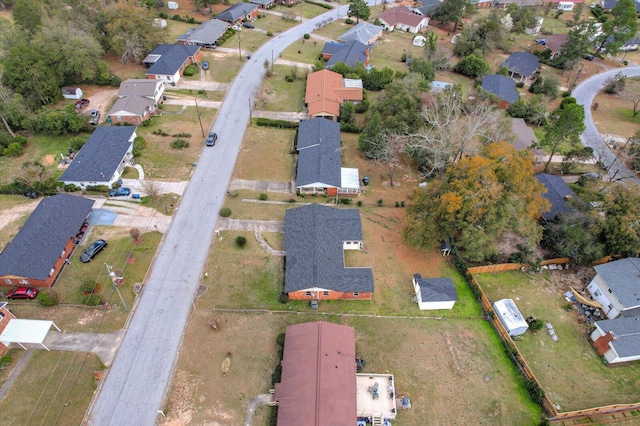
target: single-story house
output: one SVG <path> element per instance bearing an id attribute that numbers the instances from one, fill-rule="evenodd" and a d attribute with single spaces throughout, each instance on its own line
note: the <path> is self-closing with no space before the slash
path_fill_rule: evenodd
<path id="1" fill-rule="evenodd" d="M 512 132 L 514 136 L 515 140 L 512 144 L 516 150 L 521 151 L 528 149 L 534 144 L 538 143 L 537 137 L 531 127 L 529 127 L 523 118 L 512 118 Z"/>
<path id="2" fill-rule="evenodd" d="M 8 324 L 12 319 L 17 318 L 9 310 L 7 306 L 7 302 L 0 302 L 0 336 Z M 0 356 L 2 356 L 6 353 L 8 349 L 8 345 L 6 345 L 0 341 Z"/>
<path id="3" fill-rule="evenodd" d="M 234 4 L 230 7 L 216 16 L 216 20 L 217 19 L 228 22 L 232 25 L 240 24 L 244 21 L 250 21 L 256 18 L 259 10 L 258 5 L 249 3 L 239 2 Z"/>
<path id="4" fill-rule="evenodd" d="M 418 5 L 412 9 L 413 12 L 421 15 L 431 17 L 433 12 L 434 12 L 444 3 L 443 0 L 419 0 L 414 4 Z"/>
<path id="5" fill-rule="evenodd" d="M 503 75 L 496 74 L 492 75 L 484 75 L 482 81 L 482 89 L 494 95 L 500 99 L 499 107 L 503 109 L 507 108 L 510 104 L 517 102 L 519 98 L 519 93 L 516 89 L 515 82 L 512 78 L 507 77 Z"/>
<path id="6" fill-rule="evenodd" d="M 20 230 L 13 239 L 0 254 L 0 285 L 7 286 L 20 286 L 49 287 L 53 286 L 67 260 L 70 256 L 76 244 L 76 238 L 91 212 L 94 201 L 78 196 L 66 194 L 60 194 L 42 199 Z"/>
<path id="7" fill-rule="evenodd" d="M 511 77 L 520 81 L 526 82 L 526 81 L 531 79 L 537 71 L 539 67 L 539 58 L 532 54 L 527 52 L 514 52 L 502 63 L 500 67 L 506 67 L 508 70 Z"/>
<path id="8" fill-rule="evenodd" d="M 250 3 L 254 4 L 259 6 L 258 7 L 263 9 L 267 9 L 275 5 L 275 0 L 249 0 L 249 4 Z"/>
<path id="9" fill-rule="evenodd" d="M 346 267 L 344 260 L 344 250 L 362 250 L 363 243 L 360 214 L 359 209 L 341 209 L 313 203 L 302 207 L 287 210 L 285 214 L 284 232 L 285 266 L 285 279 L 284 292 L 293 300 L 370 300 L 374 289 L 372 269 L 364 267 Z"/>
<path id="10" fill-rule="evenodd" d="M 175 85 L 179 81 L 183 71 L 190 64 L 198 63 L 202 58 L 202 54 L 200 46 L 179 44 L 161 44 L 155 47 L 148 56 L 143 61 L 144 66 L 148 68 L 145 74 L 147 79 L 158 79 Z"/>
<path id="11" fill-rule="evenodd" d="M 385 30 L 391 32 L 395 29 L 408 32 L 415 34 L 428 26 L 429 18 L 423 15 L 413 12 L 412 9 L 404 6 L 396 6 L 388 9 L 378 16 L 378 18 L 382 24 Z"/>
<path id="12" fill-rule="evenodd" d="M 64 98 L 67 99 L 77 100 L 82 99 L 84 94 L 83 93 L 82 89 L 78 87 L 61 87 L 61 92 Z"/>
<path id="13" fill-rule="evenodd" d="M 84 189 L 88 186 L 103 185 L 112 188 L 114 183 L 118 182 L 126 166 L 132 158 L 133 143 L 136 136 L 136 126 L 101 126 L 96 128 L 92 135 L 75 156 L 70 164 L 58 180 L 67 184 L 71 184 Z"/>
<path id="14" fill-rule="evenodd" d="M 417 273 L 413 275 L 413 282 L 415 297 L 420 310 L 429 310 L 452 309 L 457 299 L 457 293 L 453 281 L 449 278 L 423 278 Z"/>
<path id="15" fill-rule="evenodd" d="M 346 32 L 337 38 L 337 40 L 344 43 L 352 41 L 358 41 L 367 45 L 372 45 L 382 34 L 384 27 L 372 24 L 367 22 L 361 21 Z"/>
<path id="16" fill-rule="evenodd" d="M 503 325 L 510 336 L 518 336 L 524 334 L 528 328 L 528 324 L 520 312 L 518 308 L 512 299 L 502 299 L 493 303 L 493 308 L 495 313 L 495 317 L 497 317 Z"/>
<path id="17" fill-rule="evenodd" d="M 537 51 L 541 51 L 550 50 L 550 58 L 556 58 L 560 52 L 563 45 L 567 42 L 569 38 L 569 34 L 553 34 L 545 37 L 546 39 L 544 45 L 538 44 L 533 45 L 529 50 L 531 52 Z"/>
<path id="18" fill-rule="evenodd" d="M 341 152 L 340 129 L 339 123 L 321 118 L 312 118 L 314 119 L 301 121 L 299 127 L 296 146 L 298 154 L 296 181 L 296 191 L 301 194 L 324 194 L 329 196 L 344 195 L 357 195 L 360 189 L 358 169 L 351 169 L 341 168 Z"/>
<path id="19" fill-rule="evenodd" d="M 277 424 L 282 425 L 304 424 L 318 426 L 355 424 L 357 416 L 356 392 L 355 331 L 353 327 L 321 321 L 290 325 L 286 327 L 283 357 L 281 362 L 282 370 L 280 382 L 275 384 L 273 395 L 278 405 Z"/>
<path id="20" fill-rule="evenodd" d="M 587 289 L 590 293 L 593 299 L 600 303 L 608 319 L 614 319 L 620 316 L 627 317 L 635 317 L 640 315 L 640 297 L 638 289 L 640 289 L 640 259 L 636 257 L 631 258 L 626 258 L 595 266 L 596 275 L 588 285 Z"/>
<path id="21" fill-rule="evenodd" d="M 369 46 L 357 40 L 354 40 L 346 43 L 337 43 L 329 42 L 325 43 L 322 53 L 323 58 L 327 61 L 326 65 L 327 69 L 333 67 L 337 62 L 342 62 L 351 67 L 355 67 L 359 62 L 366 66 L 369 64 Z"/>
<path id="22" fill-rule="evenodd" d="M 187 33 L 178 36 L 177 40 L 178 44 L 195 45 L 205 48 L 209 48 L 215 46 L 217 42 L 231 25 L 227 22 L 215 18 L 204 22 L 199 27 L 190 29 Z"/>
<path id="23" fill-rule="evenodd" d="M 276 0 L 276 4 L 288 6 L 292 6 L 299 3 L 299 2 L 303 0 Z"/>
<path id="24" fill-rule="evenodd" d="M 569 202 L 575 195 L 571 189 L 560 176 L 551 175 L 543 173 L 541 173 L 534 176 L 547 190 L 543 195 L 549 202 L 551 206 L 550 210 L 541 214 L 542 218 L 546 221 L 554 220 L 559 214 L 564 214 L 568 213 L 573 209 Z"/>
<path id="25" fill-rule="evenodd" d="M 590 336 L 594 346 L 599 355 L 603 357 L 607 365 L 625 363 L 640 360 L 640 316 L 618 318 L 614 320 L 595 321 L 595 327 Z"/>
<path id="26" fill-rule="evenodd" d="M 620 50 L 625 52 L 638 50 L 640 44 L 640 40 L 638 37 L 634 37 L 626 41 L 620 46 Z M 606 49 L 606 45 L 611 42 L 615 40 L 613 35 L 607 38 L 605 44 L 605 51 Z"/>
<path id="27" fill-rule="evenodd" d="M 110 110 L 107 115 L 113 124 L 118 123 L 127 123 L 135 125 L 141 125 L 143 121 L 148 119 L 155 113 L 157 108 L 163 101 L 163 96 L 165 88 L 162 80 L 138 79 L 129 79 L 121 82 L 118 94 L 118 98 Z"/>
<path id="28" fill-rule="evenodd" d="M 327 118 L 335 121 L 339 118 L 340 110 L 340 106 L 345 102 L 352 102 L 357 103 L 363 100 L 363 89 L 361 80 L 343 78 L 341 74 L 328 70 L 321 70 L 307 75 L 305 102 L 310 117 L 318 117 Z"/>

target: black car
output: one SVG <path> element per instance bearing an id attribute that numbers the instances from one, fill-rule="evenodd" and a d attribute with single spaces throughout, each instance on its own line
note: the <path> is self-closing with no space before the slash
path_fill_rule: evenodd
<path id="1" fill-rule="evenodd" d="M 251 29 L 254 29 L 255 27 L 253 23 L 249 22 L 244 22 L 243 25 L 243 27 Z"/>
<path id="2" fill-rule="evenodd" d="M 214 146 L 217 140 L 217 135 L 215 132 L 211 132 L 213 133 L 210 133 L 206 141 L 206 145 L 209 146 Z"/>
<path id="3" fill-rule="evenodd" d="M 101 251 L 107 246 L 107 242 L 101 238 L 89 246 L 81 256 L 80 258 L 83 263 L 89 262 Z"/>

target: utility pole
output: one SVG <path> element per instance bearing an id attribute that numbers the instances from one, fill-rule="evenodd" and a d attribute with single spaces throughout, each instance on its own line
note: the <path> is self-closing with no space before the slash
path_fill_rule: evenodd
<path id="1" fill-rule="evenodd" d="M 239 54 L 239 60 L 242 61 L 241 44 L 241 40 L 240 31 L 238 31 L 237 34 L 238 34 L 238 38 Z"/>
<path id="2" fill-rule="evenodd" d="M 205 134 L 201 120 L 201 115 L 199 111 L 198 103 L 197 102 L 197 98 L 194 98 L 195 102 L 196 109 L 198 118 L 202 133 L 202 137 L 204 138 L 205 136 Z"/>
<path id="3" fill-rule="evenodd" d="M 108 271 L 110 279 L 111 279 L 113 286 L 114 289 L 117 293 L 120 298 L 120 299 L 125 310 L 125 311 L 129 311 L 123 297 L 116 283 L 116 275 L 114 271 L 113 273 L 112 266 L 110 265 L 105 263 L 105 265 Z"/>
<path id="4" fill-rule="evenodd" d="M 249 110 L 250 114 L 249 125 L 250 127 L 252 123 L 252 111 L 251 98 L 249 95 Z"/>
<path id="5" fill-rule="evenodd" d="M 272 55 L 271 68 L 271 73 L 273 76 L 274 70 L 274 52 L 272 49 L 271 53 Z"/>

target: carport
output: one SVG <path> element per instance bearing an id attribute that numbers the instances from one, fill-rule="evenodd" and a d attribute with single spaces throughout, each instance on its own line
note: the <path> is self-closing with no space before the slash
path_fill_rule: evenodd
<path id="1" fill-rule="evenodd" d="M 15 343 L 24 349 L 28 349 L 22 344 L 38 344 L 48 351 L 50 350 L 45 346 L 43 342 L 52 326 L 57 330 L 61 331 L 53 321 L 41 320 L 19 319 L 13 318 L 8 324 L 0 336 L 0 342 L 7 346 L 11 343 Z"/>

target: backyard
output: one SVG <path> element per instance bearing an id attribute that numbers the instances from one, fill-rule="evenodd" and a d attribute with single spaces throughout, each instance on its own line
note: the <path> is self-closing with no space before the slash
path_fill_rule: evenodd
<path id="1" fill-rule="evenodd" d="M 577 276 L 569 271 L 551 271 L 533 275 L 529 275 L 516 271 L 476 275 L 477 280 L 491 302 L 504 298 L 513 299 L 524 317 L 532 316 L 552 325 L 559 339 L 555 343 L 544 329 L 535 333 L 527 331 L 522 340 L 514 341 L 541 384 L 543 389 L 560 412 L 576 410 L 613 404 L 632 403 L 640 401 L 640 365 L 634 364 L 609 369 L 591 346 L 588 333 L 591 327 L 586 324 L 579 324 L 575 307 L 569 311 L 564 295 L 571 285 L 577 289 L 581 289 L 583 284 Z"/>

